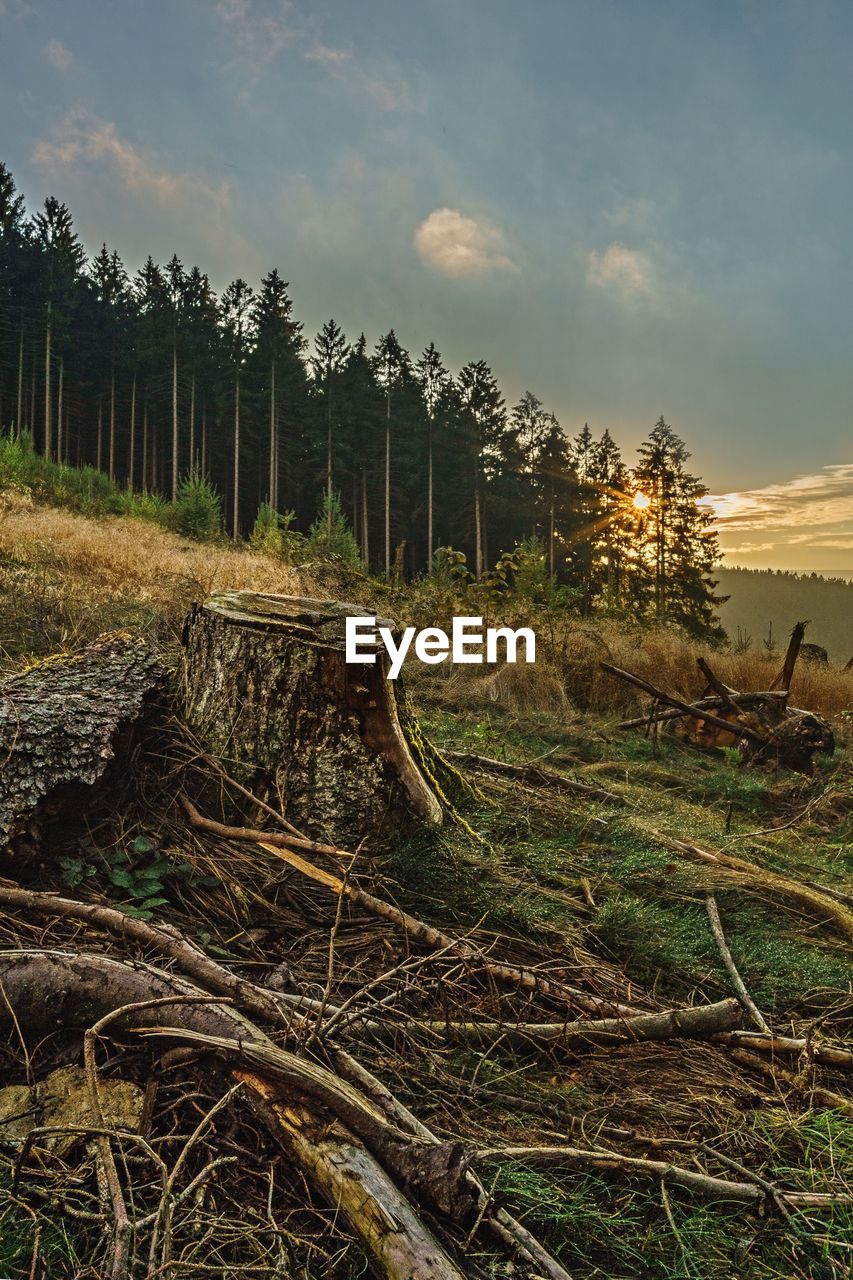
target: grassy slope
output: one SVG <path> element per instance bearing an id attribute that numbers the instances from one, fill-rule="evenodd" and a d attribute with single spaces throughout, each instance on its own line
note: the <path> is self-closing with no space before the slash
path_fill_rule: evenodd
<path id="1" fill-rule="evenodd" d="M 660 1002 L 719 999 L 731 990 L 706 924 L 703 893 L 714 888 L 734 956 L 753 995 L 781 1028 L 815 1026 L 835 1040 L 850 1028 L 850 953 L 835 933 L 765 893 L 747 892 L 727 875 L 677 857 L 655 840 L 655 831 L 686 837 L 812 882 L 850 888 L 853 835 L 850 752 L 846 745 L 810 779 L 745 772 L 734 763 L 665 739 L 658 745 L 614 731 L 605 685 L 598 687 L 594 711 L 573 712 L 585 674 L 563 701 L 547 676 L 539 714 L 519 709 L 537 703 L 537 687 L 413 679 L 413 695 L 436 742 L 516 761 L 544 758 L 549 766 L 620 792 L 629 803 L 622 811 L 502 782 L 483 782 L 483 801 L 466 814 L 481 843 L 458 827 L 414 836 L 393 850 L 382 868 L 380 889 L 427 918 L 501 939 L 502 952 L 583 976 L 594 964 L 600 989 L 626 997 L 640 989 Z M 477 1141 L 548 1142 L 592 1137 L 603 1121 L 681 1140 L 701 1135 L 722 1152 L 793 1188 L 848 1188 L 853 1145 L 849 1120 L 794 1095 L 783 1099 L 763 1077 L 735 1067 L 722 1049 L 704 1045 L 643 1046 L 521 1059 L 499 1044 L 486 1051 L 454 1049 L 416 1053 L 401 1066 L 377 1054 L 376 1068 L 438 1129 Z M 302 590 L 296 573 L 266 559 L 225 548 L 195 547 L 138 521 L 94 521 L 13 501 L 0 517 L 0 589 L 7 665 L 87 639 L 106 627 L 140 624 L 173 643 L 185 604 L 216 586 L 248 585 L 271 590 Z M 790 1225 L 670 1192 L 669 1214 L 655 1185 L 506 1167 L 496 1175 L 501 1191 L 578 1277 L 790 1277 L 836 1280 L 853 1244 L 849 1211 L 794 1216 Z M 688 680 L 693 658 L 676 647 L 642 649 L 612 629 L 605 639 L 660 675 L 666 660 Z M 543 1104 L 539 1117 L 513 1107 L 512 1093 Z M 21 1259 L 27 1256 L 28 1220 L 18 1216 Z M 834 685 L 833 705 L 846 706 L 843 693 Z M 822 685 L 805 688 L 820 700 Z"/>

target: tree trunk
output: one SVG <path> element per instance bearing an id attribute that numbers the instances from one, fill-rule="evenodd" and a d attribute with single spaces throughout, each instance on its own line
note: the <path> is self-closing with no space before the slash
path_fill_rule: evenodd
<path id="1" fill-rule="evenodd" d="M 239 536 L 240 529 L 239 520 L 239 466 L 240 442 L 240 380 L 238 376 L 235 383 L 234 449 L 233 480 L 233 535 L 236 540 Z"/>
<path id="2" fill-rule="evenodd" d="M 57 395 L 57 436 L 56 445 L 57 461 L 62 464 L 63 458 L 63 448 L 64 444 L 63 431 L 63 402 L 64 380 L 64 357 L 61 356 L 59 362 L 59 371 Z"/>
<path id="3" fill-rule="evenodd" d="M 20 435 L 22 428 L 23 402 L 23 374 L 24 352 L 24 326 L 22 317 L 19 339 L 18 373 L 17 378 L 17 410 L 15 426 L 16 432 Z"/>
<path id="4" fill-rule="evenodd" d="M 427 551 L 427 571 L 431 570 L 433 553 L 433 428 L 432 419 L 430 419 L 429 428 L 428 453 L 428 510 Z"/>
<path id="5" fill-rule="evenodd" d="M 178 387 L 177 378 L 178 374 L 176 337 L 173 344 L 172 379 L 172 464 L 171 487 L 171 497 L 173 504 L 177 498 L 178 474 Z"/>
<path id="6" fill-rule="evenodd" d="M 375 665 L 347 665 L 344 659 L 345 618 L 367 614 L 354 605 L 241 591 L 220 593 L 192 611 L 184 632 L 187 718 L 211 753 L 222 758 L 256 794 L 283 795 L 289 819 L 310 834 L 339 845 L 357 840 L 390 823 L 393 830 L 409 817 L 434 825 L 441 824 L 443 812 L 438 796 L 421 768 L 433 774 L 433 758 L 412 724 L 407 738 L 394 696 L 394 683 L 386 679 L 388 660 L 384 649 L 377 651 Z M 408 711 L 401 718 L 409 726 Z"/>
<path id="7" fill-rule="evenodd" d="M 44 397 L 44 440 L 43 451 L 45 458 L 50 459 L 52 452 L 52 413 L 51 390 L 51 351 L 52 341 L 51 304 L 48 302 L 48 309 L 45 345 L 45 374 Z"/>
<path id="8" fill-rule="evenodd" d="M 479 477 L 475 481 L 474 497 L 475 501 L 475 563 L 476 579 L 481 579 L 483 569 L 482 515 L 479 482 Z"/>
<path id="9" fill-rule="evenodd" d="M 114 479 L 115 473 L 115 365 L 113 360 L 111 367 L 110 404 L 109 445 L 109 476 L 111 480 Z"/>
<path id="10" fill-rule="evenodd" d="M 136 402 L 137 374 L 134 370 L 131 391 L 130 424 L 129 458 L 128 465 L 128 481 L 129 489 L 133 491 L 135 476 L 136 423 Z"/>
<path id="11" fill-rule="evenodd" d="M 79 812 L 79 799 L 102 781 L 116 757 L 125 754 L 131 729 L 146 715 L 164 687 L 165 676 L 158 659 L 141 643 L 119 635 L 100 639 L 80 654 L 60 657 L 11 677 L 0 686 L 0 737 L 4 744 L 4 759 L 0 779 L 0 847 L 26 845 L 35 837 L 45 821 L 73 803 Z"/>
<path id="12" fill-rule="evenodd" d="M 193 472 L 195 468 L 195 410 L 196 388 L 196 376 L 195 369 L 193 369 L 191 380 L 190 406 L 189 415 L 189 471 Z"/>
<path id="13" fill-rule="evenodd" d="M 273 510 L 277 510 L 277 496 L 276 473 L 277 469 L 276 428 L 276 390 L 275 381 L 276 367 L 274 358 L 271 362 L 270 407 L 269 467 L 269 503 Z"/>
<path id="14" fill-rule="evenodd" d="M 100 395 L 98 401 L 97 433 L 96 452 L 96 467 L 99 472 L 102 468 L 103 436 L 103 421 L 102 398 Z"/>
<path id="15" fill-rule="evenodd" d="M 385 573 L 386 579 L 390 579 L 390 502 L 391 436 L 390 406 L 391 402 L 390 389 L 387 394 L 386 413 L 385 481 Z"/>

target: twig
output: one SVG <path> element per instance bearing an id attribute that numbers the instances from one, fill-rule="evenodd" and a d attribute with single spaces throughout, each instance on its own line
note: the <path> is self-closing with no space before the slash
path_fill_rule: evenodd
<path id="1" fill-rule="evenodd" d="M 736 966 L 732 955 L 726 941 L 715 897 L 709 893 L 706 898 L 707 913 L 713 935 L 722 959 L 743 1008 L 761 1032 L 770 1035 L 770 1027 L 749 994 Z"/>

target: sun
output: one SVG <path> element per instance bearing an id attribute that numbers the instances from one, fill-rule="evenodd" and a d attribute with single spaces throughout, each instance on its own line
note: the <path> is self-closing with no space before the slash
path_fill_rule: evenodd
<path id="1" fill-rule="evenodd" d="M 644 510 L 650 506 L 651 500 L 648 495 L 638 490 L 633 497 L 633 506 L 638 510 Z"/>

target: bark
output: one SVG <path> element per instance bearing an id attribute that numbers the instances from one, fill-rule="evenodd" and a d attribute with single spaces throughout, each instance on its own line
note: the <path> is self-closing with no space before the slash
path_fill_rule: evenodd
<path id="1" fill-rule="evenodd" d="M 143 644 L 120 633 L 100 639 L 79 654 L 59 657 L 18 674 L 0 685 L 0 734 L 4 742 L 4 757 L 0 780 L 0 845 L 17 847 L 36 837 L 43 824 L 72 801 L 77 804 L 113 772 L 116 760 L 125 754 L 133 728 L 149 713 L 165 685 L 165 674 L 158 660 Z"/>
<path id="2" fill-rule="evenodd" d="M 210 754 L 229 763 L 229 771 L 256 793 L 284 796 L 289 819 L 309 835 L 339 846 L 385 826 L 391 829 L 410 816 L 434 826 L 442 822 L 442 806 L 431 780 L 425 776 L 428 752 L 419 739 L 414 750 L 403 730 L 392 683 L 386 679 L 387 657 L 380 649 L 375 665 L 348 666 L 344 660 L 344 618 L 367 612 L 349 604 L 243 592 L 223 592 L 193 610 L 184 629 L 187 719 Z"/>
<path id="3" fill-rule="evenodd" d="M 131 392 L 129 457 L 128 470 L 129 489 L 133 491 L 135 480 L 136 423 L 136 399 L 137 377 L 135 370 L 132 377 Z"/>

